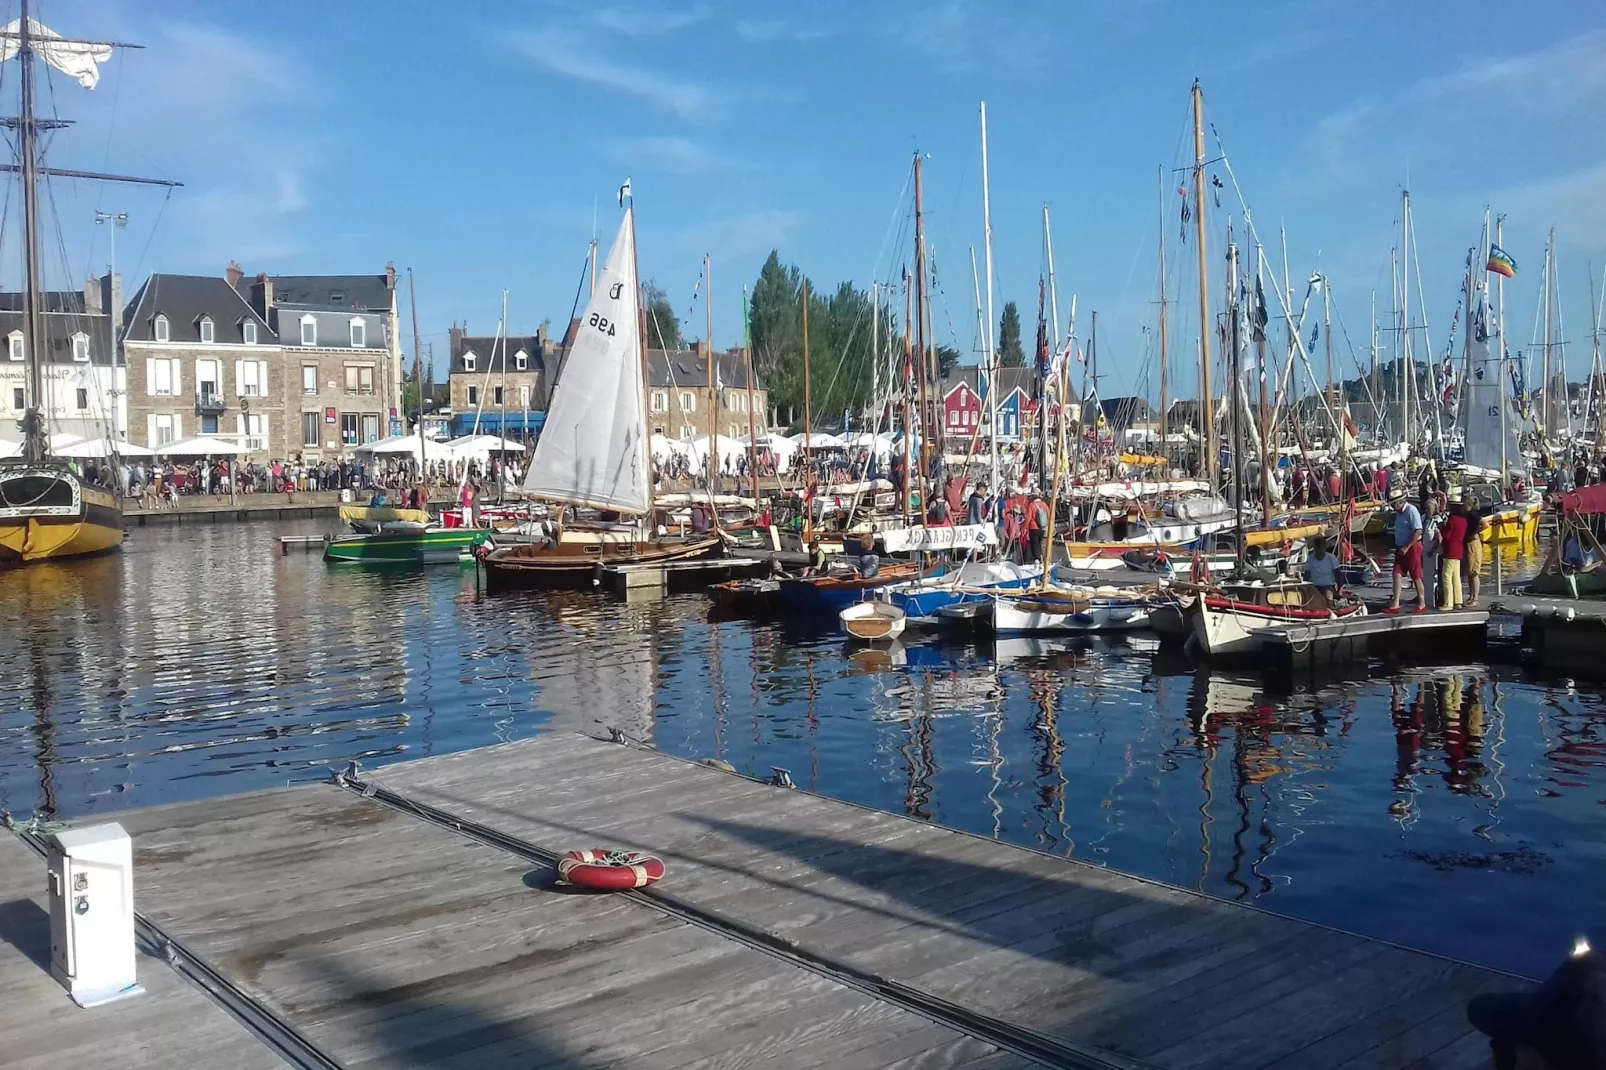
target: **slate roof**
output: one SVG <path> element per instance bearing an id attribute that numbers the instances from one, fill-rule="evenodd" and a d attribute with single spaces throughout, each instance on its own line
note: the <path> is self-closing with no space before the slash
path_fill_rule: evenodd
<path id="1" fill-rule="evenodd" d="M 1034 368 L 1028 367 L 1002 367 L 998 369 L 998 383 L 1000 391 L 1000 402 L 1018 387 L 1029 397 L 1034 396 L 1037 386 L 1037 379 Z M 944 398 L 961 381 L 979 394 L 980 367 L 976 365 L 956 365 L 942 381 L 941 391 Z"/>
<path id="2" fill-rule="evenodd" d="M 389 311 L 392 306 L 392 296 L 386 273 L 373 275 L 268 276 L 273 285 L 274 303 L 313 309 L 343 310 Z M 240 282 L 248 290 L 254 279 L 247 277 Z"/>
<path id="3" fill-rule="evenodd" d="M 90 364 L 106 366 L 111 364 L 112 350 L 111 318 L 107 314 L 86 312 L 83 291 L 47 291 L 43 293 L 45 337 L 47 341 L 46 359 L 51 363 L 72 364 L 71 338 L 80 331 L 89 336 Z M 5 336 L 23 329 L 22 294 L 18 292 L 0 293 L 0 362 L 6 361 Z"/>
<path id="4" fill-rule="evenodd" d="M 707 389 L 708 369 L 706 358 L 694 350 L 669 351 L 658 349 L 648 349 L 647 354 L 649 384 L 653 387 L 698 388 Z M 742 350 L 735 349 L 716 354 L 718 379 L 727 389 L 745 389 L 747 385 L 746 359 Z M 754 389 L 764 389 L 755 376 Z"/>
<path id="5" fill-rule="evenodd" d="M 1152 408 L 1144 398 L 1137 396 L 1121 396 L 1100 400 L 1099 404 L 1107 422 L 1117 427 L 1128 427 L 1136 423 L 1145 422 L 1153 418 Z"/>
<path id="6" fill-rule="evenodd" d="M 151 274 L 127 307 L 122 334 L 126 342 L 154 341 L 154 320 L 159 313 L 169 320 L 169 342 L 201 345 L 199 320 L 204 315 L 210 316 L 214 324 L 214 340 L 218 343 L 243 343 L 242 322 L 248 319 L 257 322 L 257 345 L 277 343 L 277 335 L 243 297 L 223 277 Z"/>
<path id="7" fill-rule="evenodd" d="M 482 374 L 491 366 L 492 354 L 495 353 L 494 370 L 500 371 L 502 367 L 502 346 L 505 341 L 494 336 L 462 336 L 455 340 L 454 350 L 450 355 L 449 374 L 465 373 L 462 356 L 470 350 L 477 356 L 475 374 Z M 515 356 L 521 349 L 528 355 L 529 361 L 526 372 L 541 372 L 545 370 L 545 360 L 539 336 L 510 336 L 505 339 L 508 374 L 518 373 Z"/>

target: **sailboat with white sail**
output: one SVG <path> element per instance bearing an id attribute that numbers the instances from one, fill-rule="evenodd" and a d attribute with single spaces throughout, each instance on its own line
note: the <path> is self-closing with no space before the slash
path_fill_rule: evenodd
<path id="1" fill-rule="evenodd" d="M 717 537 L 671 537 L 653 525 L 652 477 L 645 395 L 633 205 L 628 203 L 601 275 L 579 322 L 576 338 L 554 390 L 543 429 L 521 487 L 525 495 L 551 504 L 557 528 L 543 544 L 513 546 L 492 551 L 483 561 L 491 587 L 528 588 L 589 587 L 599 565 L 665 562 L 717 555 L 722 545 Z M 621 204 L 628 199 L 628 184 L 621 192 Z"/>

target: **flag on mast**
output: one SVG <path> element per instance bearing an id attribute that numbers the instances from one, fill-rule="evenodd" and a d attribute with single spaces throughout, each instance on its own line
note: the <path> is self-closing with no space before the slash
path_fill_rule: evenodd
<path id="1" fill-rule="evenodd" d="M 1491 244 L 1486 264 L 1486 271 L 1500 275 L 1506 278 L 1513 278 L 1517 272 L 1517 264 L 1500 246 Z"/>

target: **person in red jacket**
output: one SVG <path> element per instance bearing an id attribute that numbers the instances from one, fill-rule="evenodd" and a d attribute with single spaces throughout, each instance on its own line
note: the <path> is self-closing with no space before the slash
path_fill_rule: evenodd
<path id="1" fill-rule="evenodd" d="M 1461 487 L 1454 486 L 1448 489 L 1449 513 L 1441 530 L 1441 564 L 1440 593 L 1444 608 L 1454 610 L 1462 607 L 1465 602 L 1461 585 L 1462 568 L 1469 531 L 1468 518 L 1464 509 Z"/>

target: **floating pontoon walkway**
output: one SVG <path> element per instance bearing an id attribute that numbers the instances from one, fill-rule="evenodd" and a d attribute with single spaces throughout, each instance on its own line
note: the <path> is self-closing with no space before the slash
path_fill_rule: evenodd
<path id="1" fill-rule="evenodd" d="M 135 840 L 136 906 L 190 960 L 226 979 L 301 1065 L 367 1067 L 907 1067 L 994 1070 L 1018 1067 L 1451 1070 L 1486 1066 L 1487 1048 L 1464 1022 L 1469 996 L 1524 983 L 1491 971 L 626 746 L 567 734 L 353 773 L 346 780 L 118 815 Z M 653 851 L 668 865 L 664 881 L 640 892 L 596 896 L 553 887 L 550 859 L 565 850 L 604 845 Z M 27 982 L 0 1012 L 26 1022 L 89 1023 L 35 963 L 0 961 L 0 978 Z M 234 1049 L 200 1053 L 175 1033 L 169 1066 L 255 1067 Z M 159 959 L 143 960 L 140 975 L 152 992 L 184 987 Z M 162 1013 L 150 995 L 106 1010 L 134 1018 Z M 6 845 L 6 889 L 16 884 L 15 844 Z M 24 1056 L 45 1057 L 38 1031 L 23 1045 Z M 43 888 L 42 862 L 23 884 Z M 206 1006 L 197 1031 L 224 1012 Z M 110 1020 L 92 1028 L 119 1044 Z"/>

